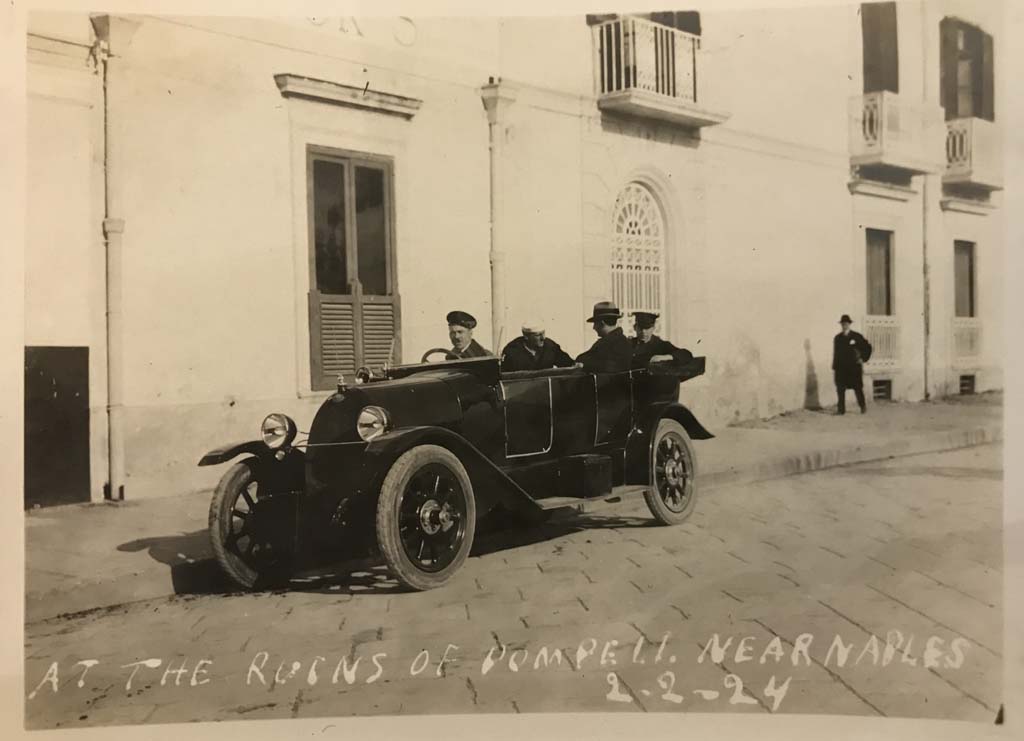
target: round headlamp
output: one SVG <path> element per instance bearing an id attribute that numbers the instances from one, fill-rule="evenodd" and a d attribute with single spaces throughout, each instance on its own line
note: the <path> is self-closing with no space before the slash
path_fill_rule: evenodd
<path id="1" fill-rule="evenodd" d="M 261 427 L 261 435 L 264 443 L 271 449 L 279 449 L 285 447 L 293 441 L 297 433 L 296 423 L 286 415 L 278 413 L 274 413 L 267 416 L 264 420 Z"/>
<path id="2" fill-rule="evenodd" d="M 369 441 L 389 431 L 391 426 L 391 421 L 386 410 L 378 406 L 366 406 L 360 412 L 357 419 L 357 433 L 362 440 Z"/>

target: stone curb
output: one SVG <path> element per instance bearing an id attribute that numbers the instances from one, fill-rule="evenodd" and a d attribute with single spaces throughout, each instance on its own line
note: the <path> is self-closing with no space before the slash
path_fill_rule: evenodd
<path id="1" fill-rule="evenodd" d="M 700 477 L 704 487 L 713 489 L 726 485 L 767 480 L 862 463 L 970 447 L 1001 441 L 1003 436 L 1002 424 L 993 424 L 970 429 L 931 433 L 873 445 L 862 445 L 851 448 L 839 448 L 825 449 L 803 454 L 793 455 L 751 466 L 713 472 Z"/>
<path id="2" fill-rule="evenodd" d="M 211 559 L 197 561 L 184 567 L 187 573 L 174 574 L 170 568 L 164 566 L 131 574 L 113 575 L 105 579 L 78 582 L 72 588 L 64 587 L 39 595 L 26 595 L 25 618 L 28 623 L 85 613 L 108 611 L 129 603 L 171 597 L 180 592 L 195 593 L 210 590 L 210 582 L 222 583 L 215 563 Z M 910 437 L 894 442 L 837 449 L 825 449 L 809 453 L 789 456 L 751 466 L 710 473 L 701 476 L 702 486 L 713 489 L 726 485 L 755 482 L 861 463 L 969 447 L 1001 441 L 1003 436 L 1001 423 L 965 430 L 956 430 Z"/>

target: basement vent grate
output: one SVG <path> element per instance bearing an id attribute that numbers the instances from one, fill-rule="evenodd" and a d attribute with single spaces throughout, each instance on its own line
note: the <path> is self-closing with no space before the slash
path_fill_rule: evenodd
<path id="1" fill-rule="evenodd" d="M 872 387 L 873 400 L 883 400 L 892 401 L 892 383 L 891 379 L 874 379 Z"/>

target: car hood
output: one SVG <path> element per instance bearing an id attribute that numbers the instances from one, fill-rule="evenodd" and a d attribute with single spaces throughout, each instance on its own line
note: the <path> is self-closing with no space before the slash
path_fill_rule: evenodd
<path id="1" fill-rule="evenodd" d="M 324 402 L 314 419 L 309 435 L 309 444 L 357 441 L 356 422 L 359 413 L 367 404 L 384 408 L 390 415 L 394 428 L 430 425 L 456 428 L 463 417 L 459 389 L 480 385 L 479 381 L 466 374 L 451 370 L 421 372 L 404 378 L 355 385 L 333 395 Z"/>

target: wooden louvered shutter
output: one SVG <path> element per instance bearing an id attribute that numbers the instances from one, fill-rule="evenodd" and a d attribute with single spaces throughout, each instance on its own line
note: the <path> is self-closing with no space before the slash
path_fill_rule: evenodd
<path id="1" fill-rule="evenodd" d="M 389 355 L 397 358 L 397 353 L 392 346 L 393 340 L 397 346 L 397 297 L 388 297 L 366 296 L 361 304 L 362 312 L 363 357 L 362 364 L 374 368 L 380 367 L 384 362 L 389 361 Z"/>
<path id="2" fill-rule="evenodd" d="M 400 306 L 394 269 L 393 194 L 390 162 L 382 159 L 346 155 L 312 147 L 309 154 L 310 234 L 311 291 L 309 297 L 311 372 L 311 385 L 314 390 L 327 390 L 335 385 L 338 375 L 352 375 L 361 365 L 376 368 L 399 359 Z"/>
<path id="3" fill-rule="evenodd" d="M 339 374 L 352 375 L 358 367 L 356 349 L 356 302 L 354 297 L 326 295 L 315 292 L 310 292 L 310 307 L 311 327 L 316 335 L 311 338 L 313 349 L 311 357 L 313 388 L 318 390 L 331 388 Z"/>

